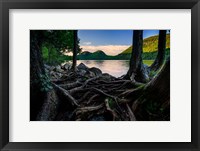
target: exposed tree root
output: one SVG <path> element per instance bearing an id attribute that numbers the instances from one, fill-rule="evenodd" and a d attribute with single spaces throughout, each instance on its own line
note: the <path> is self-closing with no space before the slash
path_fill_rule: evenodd
<path id="1" fill-rule="evenodd" d="M 134 81 L 129 80 L 125 80 L 118 78 L 113 77 L 107 74 L 103 74 L 92 77 L 89 75 L 83 75 L 79 73 L 80 68 L 75 72 L 70 71 L 66 72 L 60 79 L 55 80 L 51 79 L 54 89 L 47 97 L 46 102 L 43 107 L 41 112 L 38 117 L 39 120 L 68 120 L 79 121 L 81 120 L 86 121 L 90 120 L 101 121 L 108 121 L 113 120 L 124 121 L 131 120 L 129 121 L 144 120 L 169 120 L 169 76 L 169 63 L 167 62 L 165 67 L 161 70 L 159 74 L 153 78 L 150 82 L 145 84 Z M 53 99 L 58 102 L 53 116 L 51 114 L 51 107 Z M 53 95 L 54 93 L 53 97 L 49 97 Z M 60 108 L 57 107 L 60 105 Z"/>
<path id="2" fill-rule="evenodd" d="M 66 84 L 60 84 L 59 86 L 67 90 L 70 89 L 72 89 L 77 87 L 81 85 L 81 82 L 77 81 L 72 83 Z"/>
<path id="3" fill-rule="evenodd" d="M 130 121 L 136 121 L 136 118 L 134 114 L 130 108 L 128 104 L 126 104 L 128 110 L 129 118 L 130 116 Z"/>
<path id="4" fill-rule="evenodd" d="M 108 99 L 105 99 L 105 101 L 106 109 L 111 113 L 113 121 L 117 119 L 117 115 L 114 110 L 111 109 L 109 103 L 108 104 Z"/>
<path id="5" fill-rule="evenodd" d="M 77 110 L 76 114 L 88 112 L 94 111 L 99 109 L 103 107 L 103 104 L 101 104 L 97 106 L 91 106 L 87 107 L 77 108 Z"/>
<path id="6" fill-rule="evenodd" d="M 68 91 L 55 84 L 52 85 L 57 89 L 57 92 L 58 90 L 61 94 L 62 95 L 67 98 L 65 99 L 69 101 L 70 101 L 70 102 L 72 106 L 76 105 L 74 106 L 79 106 L 77 102 L 77 100 L 76 100 L 70 95 Z"/>
<path id="7" fill-rule="evenodd" d="M 43 121 L 55 120 L 55 118 L 58 112 L 58 108 L 60 101 L 54 90 L 52 90 L 48 92 L 44 103 L 40 112 L 38 115 L 36 120 Z"/>

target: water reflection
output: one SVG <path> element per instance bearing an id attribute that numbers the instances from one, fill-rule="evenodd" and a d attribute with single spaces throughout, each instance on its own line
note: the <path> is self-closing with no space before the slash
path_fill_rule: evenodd
<path id="1" fill-rule="evenodd" d="M 78 59 L 77 64 L 84 63 L 86 66 L 91 67 L 96 67 L 100 69 L 103 73 L 108 73 L 116 77 L 119 77 L 127 73 L 129 66 L 129 61 L 127 60 L 79 60 Z"/>

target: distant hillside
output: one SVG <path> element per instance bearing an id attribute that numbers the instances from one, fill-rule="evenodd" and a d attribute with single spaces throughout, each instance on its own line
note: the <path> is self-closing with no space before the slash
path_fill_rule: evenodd
<path id="1" fill-rule="evenodd" d="M 131 56 L 132 46 L 129 47 L 129 48 L 125 50 L 121 53 L 115 56 L 109 56 L 105 54 L 102 50 L 99 50 L 93 53 L 87 51 L 83 52 L 79 55 L 77 57 L 78 60 L 129 60 Z M 151 60 L 155 59 L 157 55 L 158 43 L 158 35 L 154 36 L 152 36 L 145 39 L 144 38 L 143 47 L 143 56 L 142 56 L 144 60 Z M 166 39 L 166 59 L 170 54 L 170 34 L 167 34 Z"/>
<path id="2" fill-rule="evenodd" d="M 79 55 L 78 54 L 78 59 L 81 60 L 106 60 L 109 56 L 106 55 L 103 51 L 99 50 L 93 53 L 87 51 L 83 52 Z"/>
<path id="3" fill-rule="evenodd" d="M 87 52 L 88 51 L 81 53 L 81 54 L 77 56 L 78 60 L 129 60 L 131 56 L 131 54 L 129 53 L 120 54 L 115 56 L 109 56 L 107 55 L 102 51 L 99 50 L 93 53 Z M 142 56 L 143 60 L 153 60 L 155 59 L 157 55 L 157 51 L 153 51 L 155 52 L 144 52 Z M 170 48 L 166 49 L 166 58 L 169 57 L 170 53 L 170 49 L 168 49 Z"/>
<path id="4" fill-rule="evenodd" d="M 153 51 L 155 52 L 143 52 L 142 56 L 143 60 L 154 60 L 155 59 L 157 55 L 157 51 Z M 116 56 L 115 57 L 116 60 L 129 60 L 131 58 L 131 54 L 129 53 L 122 53 L 124 54 L 120 54 Z M 166 51 L 166 55 L 165 55 L 167 59 L 170 55 L 170 48 L 167 48 Z"/>
<path id="5" fill-rule="evenodd" d="M 158 35 L 154 36 L 152 36 L 145 39 L 144 38 L 143 45 L 143 52 L 153 52 L 157 51 L 158 47 Z M 170 48 L 170 34 L 167 34 L 166 39 L 166 48 Z M 132 46 L 131 46 L 125 50 L 121 53 L 119 54 L 127 54 L 131 53 L 132 49 Z"/>

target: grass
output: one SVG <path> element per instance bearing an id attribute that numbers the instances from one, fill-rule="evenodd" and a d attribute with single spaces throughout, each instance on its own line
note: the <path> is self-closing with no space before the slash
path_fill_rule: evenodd
<path id="1" fill-rule="evenodd" d="M 155 61 L 153 60 L 143 60 L 143 63 L 149 66 Z"/>

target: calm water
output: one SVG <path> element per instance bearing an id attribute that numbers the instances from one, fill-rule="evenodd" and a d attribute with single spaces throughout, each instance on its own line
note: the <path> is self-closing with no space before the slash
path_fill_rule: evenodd
<path id="1" fill-rule="evenodd" d="M 129 66 L 129 60 L 78 60 L 77 62 L 78 66 L 80 63 L 84 63 L 86 66 L 91 67 L 96 67 L 100 69 L 103 73 L 110 73 L 108 74 L 112 75 L 116 77 L 119 77 L 127 73 Z M 149 65 L 154 61 L 152 60 L 144 60 L 144 62 L 145 64 Z"/>

